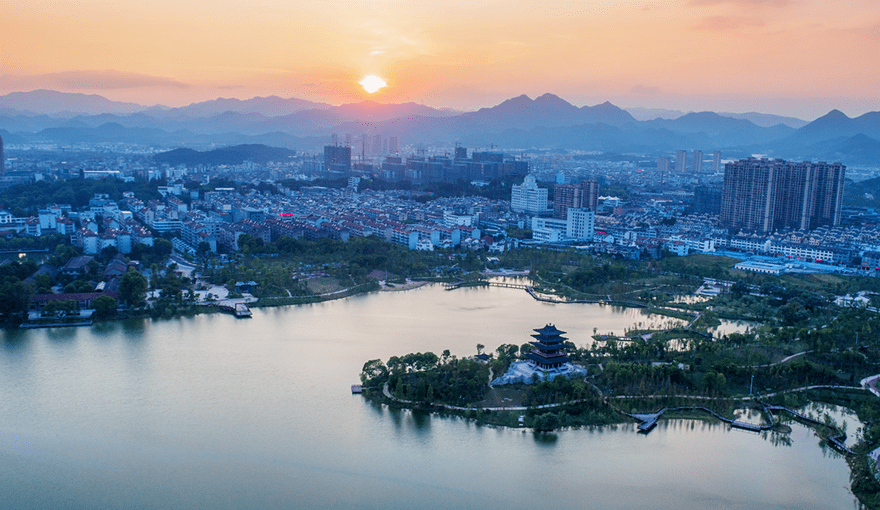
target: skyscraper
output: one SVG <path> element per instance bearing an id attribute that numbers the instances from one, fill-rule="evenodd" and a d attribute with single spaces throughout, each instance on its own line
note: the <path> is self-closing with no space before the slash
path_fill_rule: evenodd
<path id="1" fill-rule="evenodd" d="M 381 135 L 377 134 L 372 137 L 372 144 L 369 153 L 372 155 L 382 155 L 382 142 L 383 140 Z"/>
<path id="2" fill-rule="evenodd" d="M 676 153 L 675 172 L 682 173 L 686 172 L 687 166 L 686 164 L 687 160 L 687 150 L 678 150 Z"/>
<path id="3" fill-rule="evenodd" d="M 567 209 L 572 208 L 584 208 L 592 211 L 596 210 L 598 203 L 598 181 L 594 179 L 590 179 L 577 184 L 556 184 L 554 190 L 554 217 L 560 219 L 567 219 Z"/>
<path id="4" fill-rule="evenodd" d="M 811 230 L 824 225 L 838 225 L 840 222 L 845 166 L 839 163 L 787 162 L 779 159 L 775 160 L 749 158 L 726 164 L 721 207 L 721 221 L 724 226 L 749 231 L 770 232 L 786 228 Z"/>
<path id="5" fill-rule="evenodd" d="M 351 147 L 345 147 L 337 145 L 329 145 L 324 147 L 324 170 L 328 177 L 332 174 L 340 174 L 345 177 L 349 177 L 351 166 Z"/>
<path id="6" fill-rule="evenodd" d="M 696 174 L 701 173 L 703 160 L 703 155 L 702 151 L 698 150 L 693 150 L 692 172 Z"/>
<path id="7" fill-rule="evenodd" d="M 721 155 L 720 151 L 715 151 L 713 154 L 712 170 L 713 174 L 718 174 L 721 170 Z"/>
<path id="8" fill-rule="evenodd" d="M 0 175 L 4 175 L 5 173 L 5 158 L 4 145 L 2 137 L 0 137 Z"/>

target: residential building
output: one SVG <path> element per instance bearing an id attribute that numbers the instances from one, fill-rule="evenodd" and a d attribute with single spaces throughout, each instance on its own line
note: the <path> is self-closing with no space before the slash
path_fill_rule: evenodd
<path id="1" fill-rule="evenodd" d="M 679 150 L 676 152 L 675 171 L 678 173 L 682 173 L 686 172 L 687 166 L 686 164 L 687 160 L 687 150 Z"/>
<path id="2" fill-rule="evenodd" d="M 351 169 L 351 146 L 328 145 L 324 147 L 324 171 L 327 176 L 335 175 L 337 176 L 341 175 L 345 177 L 349 176 Z"/>
<path id="3" fill-rule="evenodd" d="M 699 150 L 694 150 L 693 152 L 692 169 L 692 173 L 696 174 L 701 173 L 702 169 L 703 157 L 703 152 Z"/>
<path id="4" fill-rule="evenodd" d="M 726 164 L 722 196 L 721 213 L 722 224 L 728 228 L 737 228 L 747 231 L 770 232 L 785 228 L 811 230 L 824 225 L 836 226 L 840 223 L 845 167 L 839 163 L 788 162 L 780 159 L 773 160 L 749 158 Z"/>
<path id="5" fill-rule="evenodd" d="M 716 151 L 713 153 L 712 170 L 712 174 L 716 174 L 720 173 L 721 169 L 721 155 L 720 151 Z"/>
<path id="6" fill-rule="evenodd" d="M 593 211 L 597 210 L 598 202 L 599 188 L 598 181 L 594 179 L 590 179 L 577 184 L 556 184 L 554 190 L 554 217 L 560 219 L 567 219 L 566 212 L 568 208 L 585 208 Z"/>

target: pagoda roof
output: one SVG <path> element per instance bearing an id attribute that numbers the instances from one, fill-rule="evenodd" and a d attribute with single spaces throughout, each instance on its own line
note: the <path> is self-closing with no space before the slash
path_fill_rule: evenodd
<path id="1" fill-rule="evenodd" d="M 534 329 L 535 332 L 541 335 L 549 336 L 553 336 L 565 334 L 566 332 L 562 331 L 558 329 L 552 324 L 548 324 L 543 327 L 538 329 Z"/>
<path id="2" fill-rule="evenodd" d="M 538 352 L 532 351 L 525 356 L 534 361 L 547 364 L 565 363 L 570 361 L 569 357 L 563 354 L 554 355 L 549 357 L 545 356 Z"/>
<path id="3" fill-rule="evenodd" d="M 541 342 L 546 343 L 560 343 L 569 339 L 567 337 L 557 336 L 550 336 L 539 334 L 533 334 L 532 337 Z"/>
<path id="4" fill-rule="evenodd" d="M 565 345 L 561 343 L 549 344 L 538 341 L 534 341 L 532 342 L 528 342 L 532 345 L 544 351 L 556 351 L 564 349 Z"/>

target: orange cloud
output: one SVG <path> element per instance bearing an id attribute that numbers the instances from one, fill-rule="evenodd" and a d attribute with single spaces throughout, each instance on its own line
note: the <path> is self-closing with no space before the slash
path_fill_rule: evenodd
<path id="1" fill-rule="evenodd" d="M 25 89 L 40 88 L 72 89 L 81 90 L 96 89 L 94 90 L 155 87 L 188 88 L 188 84 L 168 78 L 121 71 L 109 70 L 98 71 L 87 70 L 83 71 L 67 71 L 37 75 L 19 76 L 10 75 L 0 76 L 0 87 Z"/>

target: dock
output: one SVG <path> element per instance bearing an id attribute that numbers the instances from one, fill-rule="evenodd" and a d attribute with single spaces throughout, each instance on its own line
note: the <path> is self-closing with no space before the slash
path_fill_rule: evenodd
<path id="1" fill-rule="evenodd" d="M 668 409 L 664 408 L 655 413 L 637 414 L 627 414 L 632 418 L 640 422 L 637 428 L 639 433 L 647 434 L 656 426 L 659 419 L 666 411 Z"/>
<path id="2" fill-rule="evenodd" d="M 252 318 L 252 313 L 246 303 L 237 302 L 235 303 L 226 301 L 228 302 L 222 302 L 217 304 L 219 309 L 225 311 L 230 312 L 237 318 Z"/>
<path id="3" fill-rule="evenodd" d="M 357 384 L 353 385 L 351 385 L 351 390 L 352 394 L 361 394 L 363 390 L 362 386 Z"/>

